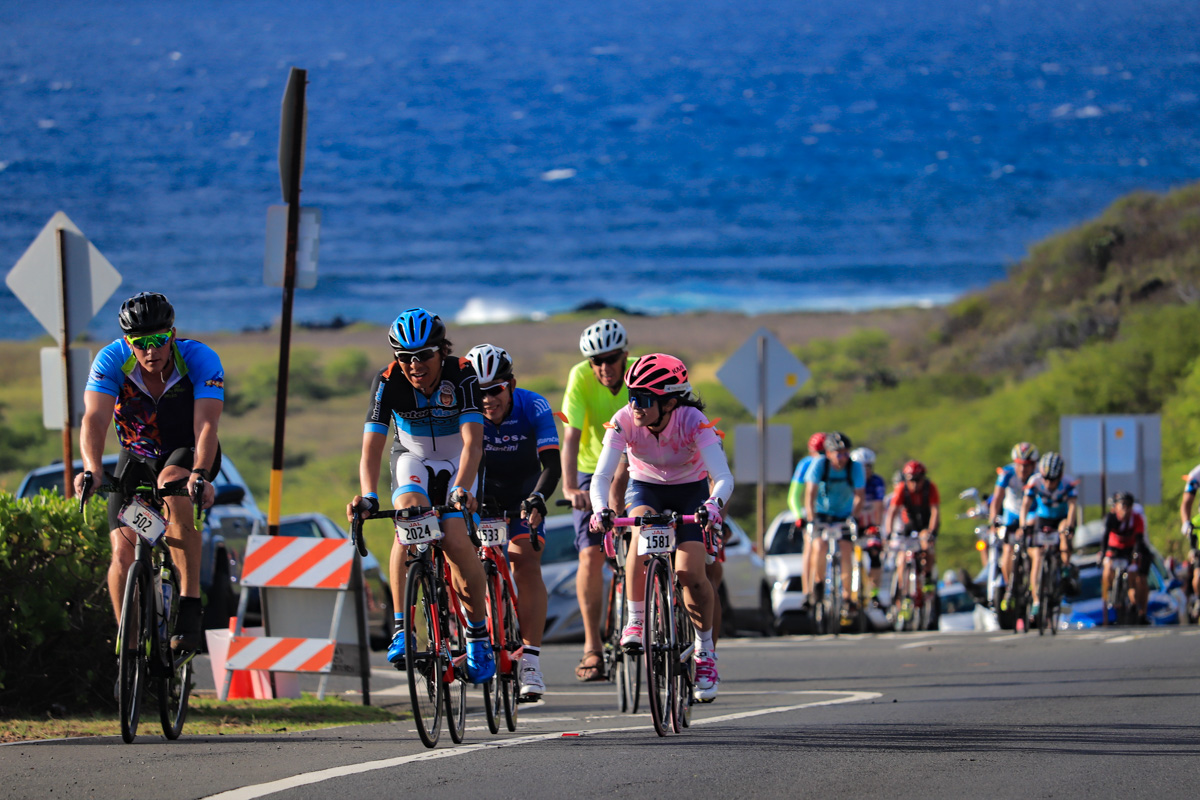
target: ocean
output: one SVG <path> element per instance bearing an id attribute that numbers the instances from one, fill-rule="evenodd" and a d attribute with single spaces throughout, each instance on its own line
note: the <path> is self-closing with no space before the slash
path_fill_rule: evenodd
<path id="1" fill-rule="evenodd" d="M 1200 4 L 1192 0 L 1019 0 L 949 3 L 939 0 L 843 0 L 839 3 L 750 0 L 527 0 L 458 2 L 270 0 L 0 3 L 0 271 L 8 271 L 56 210 L 66 211 L 125 279 L 91 330 L 111 336 L 120 299 L 147 288 L 170 295 L 183 331 L 254 328 L 278 320 L 281 292 L 262 283 L 266 206 L 280 203 L 277 151 L 282 93 L 290 66 L 308 69 L 308 139 L 302 203 L 322 209 L 318 285 L 296 293 L 296 320 L 320 324 L 335 318 L 388 322 L 402 309 L 421 304 L 459 323 L 544 315 L 597 299 L 646 313 L 710 309 L 746 312 L 942 303 L 997 279 L 1037 240 L 1087 218 L 1129 190 L 1166 190 L 1200 177 Z M 6 288 L 0 288 L 1 336 L 27 339 L 41 328 Z"/>

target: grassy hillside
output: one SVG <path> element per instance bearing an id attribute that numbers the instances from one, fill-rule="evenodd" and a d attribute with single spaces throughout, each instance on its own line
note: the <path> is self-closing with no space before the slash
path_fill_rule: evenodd
<path id="1" fill-rule="evenodd" d="M 942 544 L 942 566 L 977 565 L 968 524 L 952 519 L 962 504 L 953 499 L 962 488 L 987 485 L 1015 440 L 1033 440 L 1044 450 L 1057 448 L 1059 415 L 1093 413 L 1163 413 L 1164 507 L 1149 510 L 1155 540 L 1165 553 L 1177 544 L 1176 526 L 1170 524 L 1183 485 L 1177 477 L 1200 460 L 1200 308 L 1193 303 L 1200 295 L 1200 187 L 1199 183 L 1165 195 L 1138 193 L 1117 201 L 1097 219 L 1035 245 L 1004 281 L 938 310 L 899 312 L 902 316 L 804 315 L 837 335 L 824 339 L 794 334 L 783 339 L 812 370 L 814 378 L 773 422 L 791 424 L 796 454 L 813 430 L 841 429 L 878 452 L 884 477 L 911 457 L 925 461 L 942 490 L 947 521 Z M 363 325 L 337 334 L 304 332 L 293 352 L 284 511 L 317 510 L 339 519 L 346 498 L 355 492 L 366 383 L 383 332 Z M 223 336 L 218 347 L 227 366 L 230 395 L 222 425 L 222 441 L 265 507 L 272 432 L 274 376 L 273 338 Z M 0 484 L 13 488 L 23 471 L 55 457 L 61 451 L 58 435 L 40 429 L 40 387 L 35 343 L 0 342 Z M 713 341 L 740 343 L 744 335 L 712 336 L 720 317 L 678 325 L 677 340 L 636 335 L 634 341 L 651 343 L 637 352 L 673 347 L 688 360 L 696 385 L 725 429 L 753 420 L 715 379 L 715 370 L 729 354 Z M 567 369 L 576 359 L 572 331 L 596 317 L 594 311 L 583 317 L 453 334 L 462 341 L 490 335 L 508 346 L 507 334 L 549 339 L 562 346 L 542 345 L 536 356 L 518 351 L 522 385 L 545 394 L 557 407 Z M 753 487 L 739 487 L 732 508 L 749 530 L 754 527 Z M 785 487 L 772 487 L 769 515 L 784 507 Z M 376 530 L 371 545 L 386 552 L 388 531 Z"/>

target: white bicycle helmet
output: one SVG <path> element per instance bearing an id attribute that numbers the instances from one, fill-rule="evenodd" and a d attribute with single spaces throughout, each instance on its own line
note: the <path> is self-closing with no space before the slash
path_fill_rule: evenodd
<path id="1" fill-rule="evenodd" d="M 513 376 L 513 370 L 512 359 L 504 349 L 490 344 L 483 344 L 473 347 L 465 356 L 476 372 L 481 385 L 487 385 L 502 381 L 510 380 Z"/>
<path id="2" fill-rule="evenodd" d="M 869 465 L 873 466 L 876 461 L 876 456 L 875 452 L 868 448 L 864 447 L 855 448 L 851 453 L 851 457 L 852 461 L 864 464 L 864 466 Z"/>
<path id="3" fill-rule="evenodd" d="M 588 358 L 601 354 L 626 349 L 628 341 L 625 329 L 619 321 L 610 318 L 602 319 L 585 329 L 580 338 L 579 346 L 583 355 Z"/>

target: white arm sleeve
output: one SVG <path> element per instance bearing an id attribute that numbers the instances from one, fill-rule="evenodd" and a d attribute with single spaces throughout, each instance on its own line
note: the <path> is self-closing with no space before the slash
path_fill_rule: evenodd
<path id="1" fill-rule="evenodd" d="M 714 483 L 710 496 L 719 498 L 723 504 L 727 503 L 734 487 L 734 481 L 724 451 L 718 441 L 701 449 L 700 453 L 710 478 Z"/>
<path id="2" fill-rule="evenodd" d="M 623 451 L 609 446 L 605 444 L 599 457 L 596 469 L 592 476 L 589 490 L 591 499 L 592 508 L 597 511 L 609 507 L 608 498 L 610 487 Z"/>

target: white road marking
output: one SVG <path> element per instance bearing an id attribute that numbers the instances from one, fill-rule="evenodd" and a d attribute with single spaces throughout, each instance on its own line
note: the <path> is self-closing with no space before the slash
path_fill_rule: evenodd
<path id="1" fill-rule="evenodd" d="M 482 750 L 536 743 L 561 738 L 564 732 L 554 732 L 441 749 L 433 749 L 411 755 L 337 767 L 293 776 L 275 781 L 243 787 L 210 796 L 204 800 L 252 800 L 287 790 L 348 776 L 405 765 L 413 762 L 435 760 L 465 755 Z M 819 695 L 842 694 L 847 696 L 834 699 L 748 711 L 692 721 L 691 726 L 721 723 L 771 714 L 789 712 L 808 708 L 856 702 L 880 697 L 881 693 L 862 691 L 814 691 L 806 693 Z M 572 732 L 580 736 L 647 730 L 645 725 L 617 728 L 601 728 Z"/>

